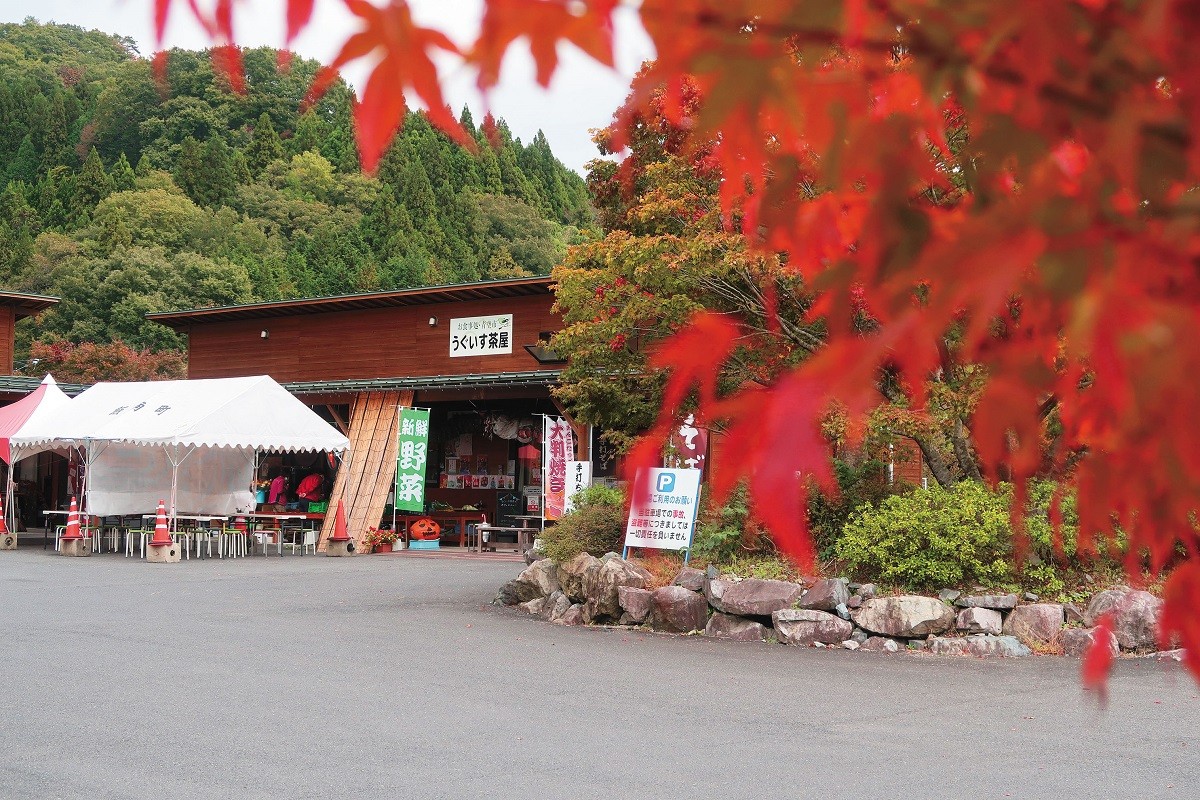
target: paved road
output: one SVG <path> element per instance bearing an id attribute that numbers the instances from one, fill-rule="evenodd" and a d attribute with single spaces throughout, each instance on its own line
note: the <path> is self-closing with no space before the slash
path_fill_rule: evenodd
<path id="1" fill-rule="evenodd" d="M 35 549 L 0 553 L 0 798 L 179 799 L 192 798 L 722 798 L 763 797 L 927 798 L 1193 798 L 1200 792 L 1200 691 L 1178 668 L 1128 660 L 1118 667 L 1107 712 L 1081 692 L 1075 663 L 1053 658 L 994 661 L 853 653 L 551 626 L 487 604 L 495 591 L 520 565 L 389 556 L 256 558 L 157 565 L 111 556 L 68 560 Z"/>

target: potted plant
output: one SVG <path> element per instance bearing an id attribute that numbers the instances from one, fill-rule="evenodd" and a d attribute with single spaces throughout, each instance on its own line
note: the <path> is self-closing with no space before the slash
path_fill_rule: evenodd
<path id="1" fill-rule="evenodd" d="M 364 538 L 364 544 L 369 545 L 374 553 L 383 553 L 392 551 L 392 545 L 396 542 L 398 535 L 396 531 L 388 529 L 379 529 L 375 527 L 369 527 Z"/>

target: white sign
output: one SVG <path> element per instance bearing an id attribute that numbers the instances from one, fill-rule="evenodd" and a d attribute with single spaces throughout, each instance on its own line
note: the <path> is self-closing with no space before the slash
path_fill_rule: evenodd
<path id="1" fill-rule="evenodd" d="M 624 542 L 626 547 L 644 547 L 677 550 L 690 549 L 699 499 L 700 471 L 695 469 L 654 468 L 649 470 L 639 470 L 636 480 L 639 486 L 646 486 L 642 482 L 648 480 L 649 490 L 642 498 L 642 505 L 631 505 Z"/>
<path id="2" fill-rule="evenodd" d="M 449 357 L 455 357 L 512 354 L 513 327 L 513 316 L 509 314 L 464 318 L 454 318 L 450 320 L 449 333 Z"/>
<path id="3" fill-rule="evenodd" d="M 573 461 L 567 461 L 567 477 L 565 507 L 567 513 L 574 510 L 573 498 L 576 493 L 590 486 L 592 467 L 590 461 Z"/>

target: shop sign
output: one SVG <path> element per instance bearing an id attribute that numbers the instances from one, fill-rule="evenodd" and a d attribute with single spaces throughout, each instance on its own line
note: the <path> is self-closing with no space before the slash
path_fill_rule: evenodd
<path id="1" fill-rule="evenodd" d="M 566 509 L 567 469 L 568 463 L 574 456 L 574 436 L 569 423 L 563 418 L 546 416 L 544 421 L 543 457 L 544 487 L 544 518 L 548 520 L 556 520 L 562 517 Z"/>
<path id="2" fill-rule="evenodd" d="M 450 323 L 449 357 L 457 357 L 512 354 L 513 327 L 513 316 L 509 314 L 462 318 L 451 318 Z"/>
<path id="3" fill-rule="evenodd" d="M 698 503 L 701 470 L 691 469 L 653 468 L 639 471 L 636 479 L 639 487 L 647 487 L 647 492 L 634 492 L 643 496 L 630 508 L 625 537 L 625 547 L 643 547 L 674 550 L 690 550 Z"/>
<path id="4" fill-rule="evenodd" d="M 587 461 L 576 461 L 572 460 L 567 463 L 567 483 L 565 503 L 565 512 L 570 513 L 574 508 L 573 497 L 579 492 L 591 485 L 592 464 Z"/>
<path id="5" fill-rule="evenodd" d="M 398 454 L 394 502 L 396 511 L 424 512 L 424 493 L 428 446 L 429 422 L 429 409 L 400 408 L 398 442 Z"/>

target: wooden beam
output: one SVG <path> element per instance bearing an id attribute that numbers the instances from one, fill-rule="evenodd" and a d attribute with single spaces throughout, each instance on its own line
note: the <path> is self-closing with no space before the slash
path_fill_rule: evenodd
<path id="1" fill-rule="evenodd" d="M 349 429 L 349 425 L 339 414 L 336 409 L 336 406 L 331 404 L 326 404 L 326 407 L 336 426 L 343 435 L 348 435 Z"/>

